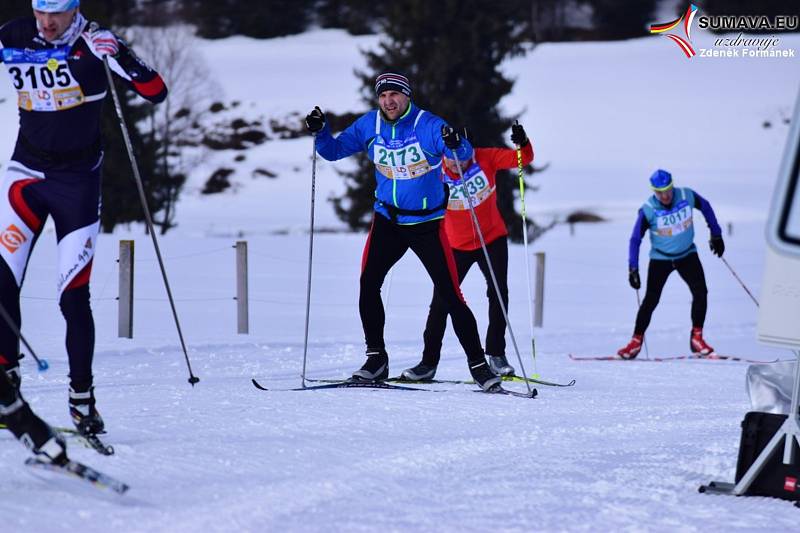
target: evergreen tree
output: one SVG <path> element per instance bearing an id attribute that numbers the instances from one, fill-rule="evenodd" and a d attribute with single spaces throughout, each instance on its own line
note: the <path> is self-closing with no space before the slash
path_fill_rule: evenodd
<path id="1" fill-rule="evenodd" d="M 379 26 L 384 20 L 384 14 L 386 7 L 390 5 L 391 0 L 321 0 L 315 10 L 315 14 L 321 26 L 327 28 L 337 28 L 346 29 L 351 35 L 360 35 L 376 33 Z"/>
<path id="2" fill-rule="evenodd" d="M 587 4 L 591 6 L 593 14 L 592 21 L 600 39 L 625 39 L 643 36 L 648 34 L 648 25 L 653 22 L 653 17 L 656 6 L 656 0 L 638 0 L 634 2 L 623 0 L 586 0 Z"/>
<path id="3" fill-rule="evenodd" d="M 81 0 L 81 11 L 89 20 L 94 21 L 103 26 L 108 27 L 128 26 L 140 22 L 136 18 L 136 11 L 137 4 L 136 0 Z"/>
<path id="4" fill-rule="evenodd" d="M 152 121 L 153 105 L 132 92 L 123 82 L 115 78 L 115 84 L 144 187 L 147 200 L 155 225 L 160 227 L 162 235 L 173 226 L 174 211 L 170 211 L 186 179 L 184 175 L 173 175 L 167 165 L 162 141 L 156 137 L 149 125 Z M 101 127 L 104 146 L 104 155 L 102 188 L 101 231 L 111 233 L 116 225 L 144 222 L 145 217 L 132 171 L 129 157 L 113 102 L 109 96 L 104 105 Z M 151 17 L 154 12 L 163 10 L 157 3 L 141 8 L 136 0 L 81 0 L 81 11 L 87 18 L 105 27 L 111 27 L 119 35 L 128 38 L 120 27 L 140 22 Z M 143 135 L 141 131 L 149 131 L 150 135 Z"/>
<path id="5" fill-rule="evenodd" d="M 439 2 L 411 0 L 389 4 L 386 13 L 385 35 L 377 52 L 366 52 L 369 71 L 360 74 L 363 84 L 364 101 L 371 107 L 376 107 L 376 98 L 373 91 L 375 75 L 390 70 L 404 72 L 411 80 L 414 103 L 438 115 L 455 127 L 468 126 L 473 146 L 502 146 L 506 144 L 513 118 L 502 116 L 497 108 L 499 101 L 512 90 L 513 82 L 499 72 L 499 64 L 509 56 L 522 52 L 520 44 L 525 21 L 520 20 L 521 13 L 514 2 L 492 4 L 478 0 L 443 0 Z M 373 165 L 362 155 L 357 172 L 344 173 L 347 189 L 343 197 L 332 199 L 336 214 L 353 229 L 367 229 L 371 215 L 375 184 Z M 515 177 L 506 171 L 497 174 L 498 205 L 514 239 L 521 239 L 521 219 L 514 206 Z"/>
<path id="6" fill-rule="evenodd" d="M 113 103 L 109 101 L 104 107 L 101 126 L 103 135 L 105 156 L 103 166 L 101 225 L 102 232 L 111 233 L 116 225 L 134 222 L 143 222 L 145 218 L 132 172 L 130 160 Z M 115 84 L 128 128 L 132 144 L 144 185 L 149 207 L 152 213 L 157 213 L 163 206 L 164 189 L 170 189 L 171 183 L 164 183 L 163 173 L 157 164 L 158 141 L 151 136 L 147 137 L 141 135 L 135 124 L 149 119 L 152 104 L 143 101 L 128 89 L 124 83 L 115 79 Z"/>
<path id="7" fill-rule="evenodd" d="M 271 0 L 267 2 L 256 2 L 249 0 L 218 0 L 211 2 L 204 0 L 183 0 L 183 16 L 185 21 L 196 25 L 198 36 L 211 39 L 222 38 L 234 35 L 243 35 L 258 38 L 271 38 L 299 33 L 305 30 L 309 21 L 309 13 L 312 5 L 307 2 L 292 0 Z"/>

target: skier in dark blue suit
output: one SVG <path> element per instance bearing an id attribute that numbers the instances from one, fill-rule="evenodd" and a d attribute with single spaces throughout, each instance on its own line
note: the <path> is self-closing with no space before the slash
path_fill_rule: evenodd
<path id="1" fill-rule="evenodd" d="M 100 127 L 101 109 L 108 87 L 103 61 L 106 56 L 113 72 L 141 96 L 157 104 L 166 98 L 167 90 L 160 76 L 137 57 L 124 41 L 109 31 L 89 22 L 80 11 L 79 0 L 31 0 L 35 16 L 13 20 L 0 27 L 0 58 L 7 69 L 18 98 L 19 132 L 14 152 L 0 183 L 0 300 L 18 326 L 21 322 L 19 296 L 30 254 L 48 216 L 53 216 L 58 244 L 59 270 L 57 285 L 60 307 L 67 323 L 66 344 L 70 369 L 70 413 L 78 430 L 90 434 L 103 431 L 104 424 L 95 406 L 92 369 L 95 337 L 90 301 L 89 283 L 99 224 L 101 170 L 103 155 Z M 8 324 L 0 323 L 0 363 L 10 375 L 18 377 L 19 340 Z"/>
<path id="2" fill-rule="evenodd" d="M 475 319 L 461 293 L 453 253 L 442 224 L 449 193 L 441 178 L 442 155 L 467 161 L 472 155 L 472 146 L 441 118 L 412 104 L 410 80 L 398 73 L 388 72 L 377 77 L 375 87 L 379 108 L 364 114 L 334 139 L 321 110 L 316 107 L 306 118 L 308 129 L 316 135 L 317 152 L 326 160 L 337 160 L 365 151 L 375 166 L 376 187 L 373 222 L 363 254 L 360 287 L 359 307 L 367 348 L 367 361 L 353 376 L 364 380 L 380 380 L 388 378 L 388 359 L 384 339 L 385 316 L 380 291 L 387 273 L 409 248 L 419 257 L 450 313 L 455 331 L 466 354 L 470 370 L 477 383 L 485 390 L 495 387 L 501 381 L 487 366 Z"/>

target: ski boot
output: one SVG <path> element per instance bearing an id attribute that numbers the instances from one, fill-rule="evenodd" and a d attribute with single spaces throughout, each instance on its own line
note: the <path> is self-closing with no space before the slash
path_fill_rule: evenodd
<path id="1" fill-rule="evenodd" d="M 487 360 L 492 371 L 499 376 L 509 376 L 514 375 L 515 369 L 509 364 L 505 355 L 495 356 L 487 355 Z"/>
<path id="2" fill-rule="evenodd" d="M 29 406 L 19 394 L 14 392 L 12 398 L 4 398 L 0 405 L 0 411 L 7 426 L 17 439 L 36 454 L 42 460 L 59 465 L 65 464 L 68 460 L 66 453 L 66 445 L 64 439 L 40 418 L 33 413 Z M 4 405 L 10 400 L 10 404 Z"/>
<path id="3" fill-rule="evenodd" d="M 707 344 L 702 335 L 702 328 L 693 327 L 691 332 L 690 343 L 690 349 L 692 353 L 702 355 L 708 355 L 714 352 L 714 348 Z"/>
<path id="4" fill-rule="evenodd" d="M 381 381 L 387 379 L 389 374 L 388 367 L 388 354 L 384 351 L 369 351 L 366 353 L 367 359 L 363 366 L 352 374 L 353 380 L 376 381 Z"/>
<path id="5" fill-rule="evenodd" d="M 489 392 L 496 388 L 499 388 L 501 383 L 501 378 L 494 373 L 484 359 L 474 363 L 470 363 L 470 372 L 473 378 L 483 391 Z"/>
<path id="6" fill-rule="evenodd" d="M 419 362 L 415 367 L 403 370 L 401 377 L 410 381 L 422 381 L 431 380 L 434 378 L 437 368 L 436 366 L 430 366 L 423 362 Z"/>
<path id="7" fill-rule="evenodd" d="M 630 342 L 624 347 L 620 349 L 617 353 L 622 359 L 629 360 L 635 359 L 640 352 L 642 347 L 643 339 L 643 335 L 638 334 L 634 334 Z"/>
<path id="8" fill-rule="evenodd" d="M 26 408 L 32 418 L 25 433 L 18 436 L 19 440 L 35 453 L 40 460 L 52 463 L 61 466 L 67 463 L 69 459 L 66 453 L 66 443 L 63 437 L 43 421 L 30 411 L 30 409 L 26 404 Z"/>
<path id="9" fill-rule="evenodd" d="M 21 379 L 21 374 L 19 365 L 19 361 L 12 363 L 8 363 L 6 359 L 0 356 L 0 360 L 4 363 L 0 368 L 0 372 L 4 372 L 5 375 L 9 383 L 17 395 L 20 395 Z M 6 424 L 5 416 L 0 412 L 0 424 Z"/>
<path id="10" fill-rule="evenodd" d="M 21 372 L 18 360 L 16 362 L 10 365 L 5 365 L 5 371 L 6 375 L 13 386 L 17 391 L 20 391 L 21 385 Z"/>
<path id="11" fill-rule="evenodd" d="M 95 435 L 104 433 L 104 422 L 95 406 L 94 387 L 89 387 L 88 391 L 82 392 L 77 392 L 70 386 L 69 397 L 70 414 L 77 431 L 82 435 Z"/>

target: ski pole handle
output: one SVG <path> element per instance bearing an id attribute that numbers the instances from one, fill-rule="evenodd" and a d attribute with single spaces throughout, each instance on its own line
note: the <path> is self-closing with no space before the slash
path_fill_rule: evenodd
<path id="1" fill-rule="evenodd" d="M 521 215 L 524 220 L 526 217 L 525 194 L 524 176 L 521 147 L 517 145 L 516 150 L 518 169 L 518 177 L 520 194 L 521 206 Z"/>

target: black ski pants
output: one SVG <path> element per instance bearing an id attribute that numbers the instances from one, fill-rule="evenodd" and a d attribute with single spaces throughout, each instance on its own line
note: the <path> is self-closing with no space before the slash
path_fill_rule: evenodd
<path id="1" fill-rule="evenodd" d="M 494 356 L 505 355 L 506 343 L 505 339 L 506 323 L 483 250 L 481 248 L 471 251 L 453 250 L 460 285 L 463 281 L 473 264 L 477 264 L 486 281 L 489 306 L 488 312 L 489 320 L 485 341 L 486 353 Z M 448 312 L 446 303 L 435 288 L 424 332 L 424 346 L 422 362 L 430 366 L 438 366 L 443 337 L 446 329 Z M 498 283 L 504 306 L 508 309 L 508 289 L 507 285 L 508 255 L 507 237 L 503 236 L 487 244 L 487 252 Z"/>
<path id="2" fill-rule="evenodd" d="M 692 295 L 691 317 L 693 327 L 703 328 L 707 309 L 707 288 L 703 268 L 697 253 L 693 252 L 684 258 L 676 260 L 663 260 L 651 259 L 649 264 L 646 289 L 646 293 L 637 315 L 634 334 L 643 335 L 649 325 L 652 314 L 658 304 L 664 285 L 674 269 L 688 285 Z"/>
<path id="3" fill-rule="evenodd" d="M 362 270 L 360 280 L 359 308 L 368 352 L 385 351 L 384 331 L 385 315 L 381 295 L 381 288 L 386 275 L 395 263 L 410 249 L 417 255 L 426 270 L 452 319 L 455 331 L 470 363 L 483 361 L 484 356 L 476 321 L 465 301 L 461 292 L 453 254 L 440 219 L 413 225 L 396 225 L 381 214 L 375 213 L 362 258 Z"/>

